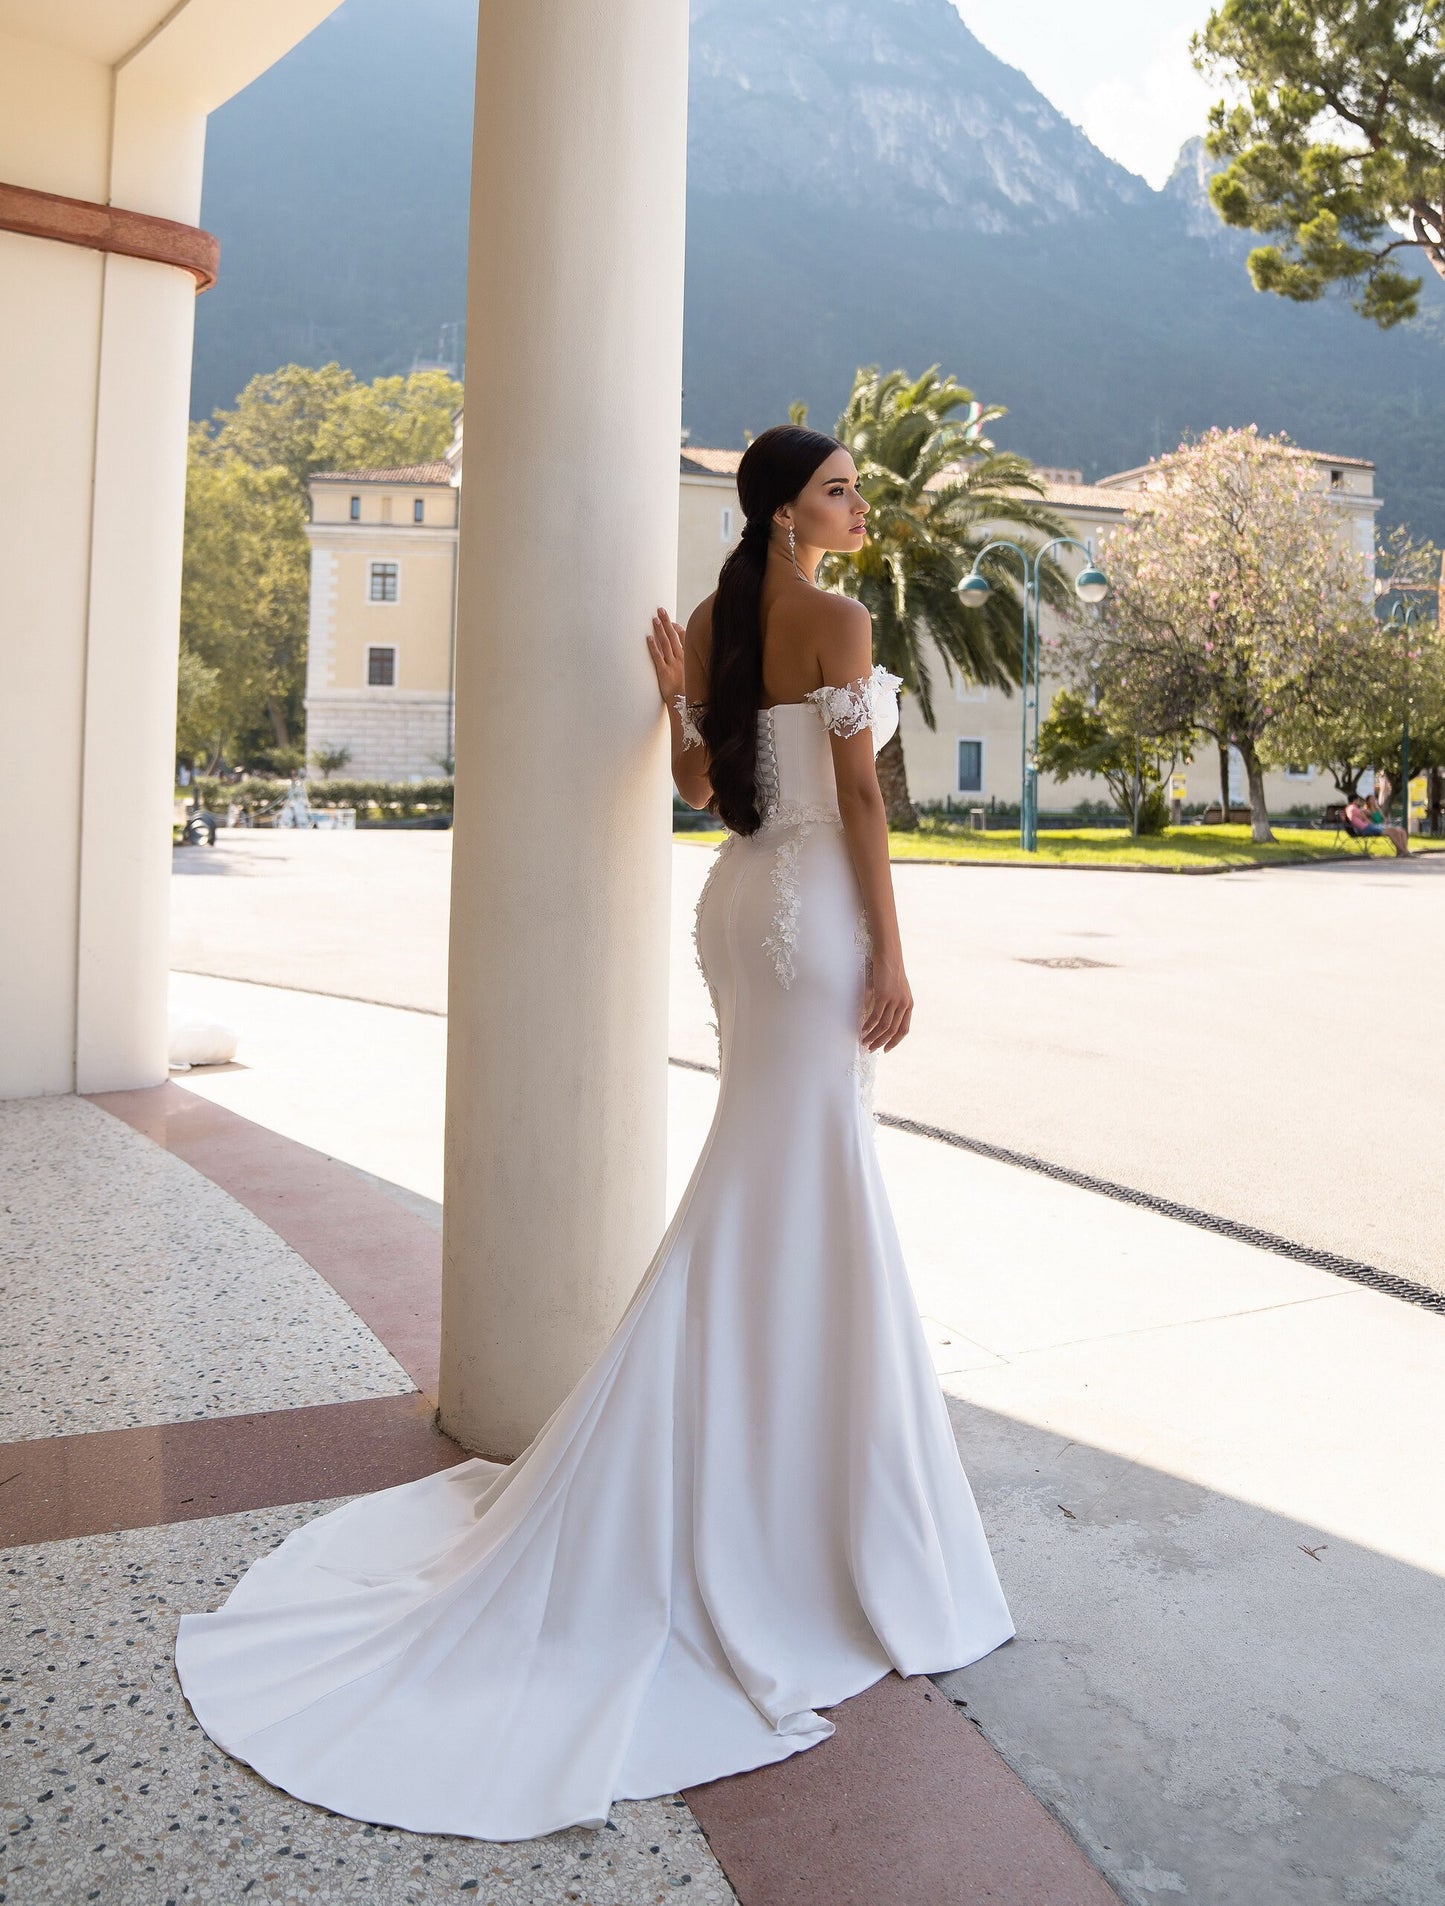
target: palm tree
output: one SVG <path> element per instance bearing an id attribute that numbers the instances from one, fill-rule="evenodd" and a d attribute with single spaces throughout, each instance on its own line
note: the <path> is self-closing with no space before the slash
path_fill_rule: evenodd
<path id="1" fill-rule="evenodd" d="M 1021 676 L 1022 608 L 1018 565 L 999 551 L 983 565 L 994 590 L 981 610 L 962 606 L 955 590 L 988 540 L 1002 534 L 1028 544 L 1064 533 L 1064 524 L 1041 502 L 1042 486 L 1025 457 L 997 450 L 982 431 L 1005 410 L 981 405 L 951 377 L 940 379 L 936 365 L 915 380 L 899 369 L 881 376 L 877 366 L 860 368 L 835 433 L 854 457 L 870 510 L 867 542 L 861 552 L 826 556 L 818 580 L 862 601 L 872 616 L 875 660 L 902 678 L 905 693 L 915 694 L 927 727 L 936 728 L 933 667 L 940 657 L 948 684 L 958 673 L 964 680 L 1011 691 Z M 880 752 L 878 768 L 891 828 L 916 829 L 900 732 Z M 1068 601 L 1064 572 L 1046 564 L 1042 587 L 1050 602 Z"/>

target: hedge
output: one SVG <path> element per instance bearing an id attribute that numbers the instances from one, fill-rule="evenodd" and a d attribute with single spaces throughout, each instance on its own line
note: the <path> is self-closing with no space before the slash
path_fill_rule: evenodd
<path id="1" fill-rule="evenodd" d="M 337 776 L 328 780 L 311 778 L 304 784 L 311 807 L 352 807 L 359 819 L 411 818 L 453 812 L 455 783 L 450 779 L 401 782 L 345 780 Z M 232 802 L 246 803 L 255 810 L 280 805 L 291 791 L 288 780 L 251 777 L 236 783 L 200 777 L 189 792 L 210 812 L 223 816 Z"/>

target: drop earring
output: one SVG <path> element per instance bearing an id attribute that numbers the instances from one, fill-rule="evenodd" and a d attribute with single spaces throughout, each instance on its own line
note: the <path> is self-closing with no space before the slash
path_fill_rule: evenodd
<path id="1" fill-rule="evenodd" d="M 796 542 L 794 528 L 791 520 L 787 527 L 788 542 L 790 559 L 796 574 L 800 580 L 807 580 L 803 577 L 796 558 Z"/>

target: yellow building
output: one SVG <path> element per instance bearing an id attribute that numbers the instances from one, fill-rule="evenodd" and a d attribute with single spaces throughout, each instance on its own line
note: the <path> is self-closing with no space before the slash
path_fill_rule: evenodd
<path id="1" fill-rule="evenodd" d="M 455 544 L 461 460 L 461 424 L 447 461 L 414 470 L 328 473 L 313 478 L 311 645 L 307 689 L 308 746 L 351 748 L 350 773 L 381 778 L 433 775 L 450 753 L 454 603 L 449 553 Z M 927 728 L 915 697 L 903 697 L 901 727 L 911 795 L 919 803 L 1016 806 L 1022 771 L 1020 696 L 959 681 L 950 686 L 938 670 L 934 729 Z M 679 463 L 677 580 L 674 612 L 683 621 L 709 592 L 743 525 L 735 478 L 742 451 L 684 444 Z M 1146 465 L 1086 484 L 1078 470 L 1040 469 L 1046 501 L 1073 535 L 1104 556 L 1109 534 L 1138 503 L 1151 475 Z M 1368 563 L 1372 560 L 1376 498 L 1372 462 L 1310 453 L 1320 487 L 1339 511 L 1340 537 Z M 1273 811 L 1322 806 L 1337 797 L 1330 775 L 1305 764 L 1266 775 L 1266 796 Z M 1097 776 L 1060 780 L 1041 780 L 1040 808 L 1057 812 L 1109 798 Z M 1190 803 L 1218 800 L 1221 791 L 1218 756 L 1208 743 L 1183 770 Z M 1230 802 L 1243 805 L 1248 799 L 1242 760 L 1230 751 Z M 1059 683 L 1045 678 L 1040 690 L 1045 715 Z M 1044 609 L 1044 635 L 1057 633 L 1057 620 Z"/>
<path id="2" fill-rule="evenodd" d="M 306 697 L 308 751 L 348 748 L 347 773 L 363 779 L 395 779 L 451 772 L 455 675 L 455 614 L 459 488 L 454 463 L 440 460 L 402 468 L 318 473 L 310 479 L 311 520 L 307 527 L 311 565 Z"/>

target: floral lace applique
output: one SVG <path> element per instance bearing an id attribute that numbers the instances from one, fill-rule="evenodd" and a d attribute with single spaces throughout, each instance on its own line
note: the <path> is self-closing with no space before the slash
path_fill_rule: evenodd
<path id="1" fill-rule="evenodd" d="M 764 939 L 763 947 L 771 956 L 779 982 L 785 989 L 790 987 L 796 973 L 795 958 L 800 901 L 798 874 L 798 860 L 805 829 L 798 827 L 788 833 L 776 849 L 773 871 L 775 902 L 772 930 Z"/>
<path id="2" fill-rule="evenodd" d="M 869 674 L 843 685 L 825 685 L 808 693 L 805 699 L 818 705 L 826 729 L 842 738 L 849 738 L 875 725 L 883 696 L 895 694 L 902 680 L 879 665 L 875 665 Z"/>
<path id="3" fill-rule="evenodd" d="M 685 693 L 680 693 L 672 699 L 680 718 L 683 751 L 693 746 L 704 746 L 704 741 L 697 719 L 704 704 L 688 702 Z"/>
<path id="4" fill-rule="evenodd" d="M 759 832 L 753 838 L 774 843 L 773 883 L 775 898 L 771 932 L 764 938 L 763 947 L 770 955 L 780 986 L 789 989 L 796 975 L 796 951 L 801 905 L 799 859 L 805 839 L 820 825 L 842 828 L 837 809 L 828 806 L 785 802 L 770 809 Z"/>

